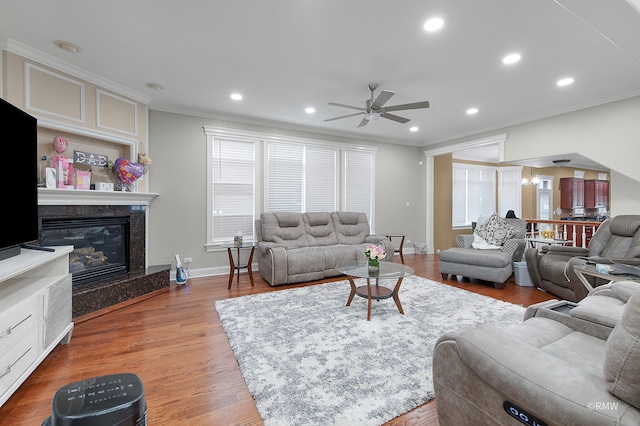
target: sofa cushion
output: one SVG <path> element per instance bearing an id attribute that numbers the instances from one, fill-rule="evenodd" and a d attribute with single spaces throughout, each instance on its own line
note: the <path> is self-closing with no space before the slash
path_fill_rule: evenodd
<path id="1" fill-rule="evenodd" d="M 312 212 L 303 214 L 303 218 L 307 235 L 309 246 L 329 246 L 337 244 L 337 239 L 335 229 L 329 212 Z"/>
<path id="2" fill-rule="evenodd" d="M 597 255 L 603 257 L 636 257 L 640 256 L 640 218 L 636 215 L 619 215 L 604 222 L 597 230 L 589 245 L 589 256 Z"/>
<path id="3" fill-rule="evenodd" d="M 620 320 L 626 302 L 614 297 L 602 296 L 594 294 L 580 301 L 578 305 L 569 312 L 570 316 L 605 325 L 614 328 Z"/>
<path id="4" fill-rule="evenodd" d="M 439 252 L 439 260 L 442 262 L 449 262 L 462 265 L 475 266 L 494 268 L 500 268 L 511 267 L 512 258 L 509 254 L 499 250 L 473 250 L 453 247 Z"/>
<path id="5" fill-rule="evenodd" d="M 603 369 L 604 377 L 608 384 L 608 390 L 615 396 L 633 406 L 640 409 L 640 293 L 636 293 L 628 300 L 620 321 L 613 330 L 606 344 Z"/>
<path id="6" fill-rule="evenodd" d="M 262 240 L 266 242 L 272 242 L 283 246 L 288 249 L 295 248 L 308 247 L 307 234 L 301 213 L 280 212 L 274 213 L 261 213 Z"/>
<path id="7" fill-rule="evenodd" d="M 359 244 L 364 243 L 370 232 L 369 224 L 365 213 L 349 212 L 333 212 L 331 215 L 335 229 L 338 243 L 343 244 Z"/>
<path id="8" fill-rule="evenodd" d="M 494 213 L 486 222 L 476 227 L 474 233 L 481 237 L 483 239 L 489 244 L 498 246 L 502 246 L 507 239 L 512 239 L 516 232 L 514 227 L 510 225 L 503 219 L 501 217 Z"/>

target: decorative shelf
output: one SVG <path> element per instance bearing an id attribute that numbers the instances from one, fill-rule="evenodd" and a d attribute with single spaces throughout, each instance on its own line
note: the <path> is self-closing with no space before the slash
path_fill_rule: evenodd
<path id="1" fill-rule="evenodd" d="M 38 188 L 38 205 L 144 205 L 149 206 L 160 195 L 156 193 L 134 192 L 110 191 L 82 190 L 68 189 L 56 189 Z"/>

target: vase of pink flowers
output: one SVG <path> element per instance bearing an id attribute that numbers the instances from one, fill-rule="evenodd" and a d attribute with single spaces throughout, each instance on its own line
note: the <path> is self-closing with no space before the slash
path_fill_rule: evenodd
<path id="1" fill-rule="evenodd" d="M 368 260 L 368 265 L 370 272 L 375 272 L 379 271 L 379 261 L 386 257 L 386 253 L 383 244 L 369 244 L 364 254 Z"/>

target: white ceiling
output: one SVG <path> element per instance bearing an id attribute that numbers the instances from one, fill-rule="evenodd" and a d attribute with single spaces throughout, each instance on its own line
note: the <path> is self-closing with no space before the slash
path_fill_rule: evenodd
<path id="1" fill-rule="evenodd" d="M 429 0 L 321 0 L 214 0 L 120 0 L 98 1 L 66 0 L 0 0 L 0 41 L 10 39 L 123 86 L 149 98 L 151 109 L 189 113 L 422 147 L 452 139 L 640 94 L 640 9 L 636 0 Z M 368 98 L 368 82 L 396 92 L 387 105 L 429 100 L 431 108 L 396 113 L 412 120 L 406 124 L 380 119 L 358 129 L 361 116 L 329 122 L 323 120 L 357 111 L 327 105 L 328 101 L 359 106 Z M 437 34 L 423 31 L 424 22 L 435 15 L 445 19 L 444 27 Z M 54 39 L 78 44 L 83 51 L 74 55 L 55 46 Z M 519 63 L 507 67 L 500 60 L 513 51 L 523 55 Z M 575 78 L 575 84 L 561 88 L 554 83 L 565 75 Z M 228 98 L 232 92 L 241 92 L 245 97 L 239 103 Z M 158 92 L 145 86 L 150 82 L 165 86 Z M 470 107 L 480 108 L 474 117 L 464 113 Z M 303 110 L 312 105 L 317 113 L 308 116 Z M 408 131 L 412 124 L 421 128 L 417 133 Z"/>

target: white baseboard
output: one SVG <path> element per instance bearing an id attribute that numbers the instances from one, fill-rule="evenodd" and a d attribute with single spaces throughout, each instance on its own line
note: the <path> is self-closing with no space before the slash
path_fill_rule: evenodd
<path id="1" fill-rule="evenodd" d="M 189 269 L 185 268 L 186 273 L 187 271 L 188 278 L 196 278 L 214 276 L 224 275 L 229 276 L 229 266 L 220 266 L 218 267 L 209 267 L 205 268 Z M 175 275 L 176 275 L 175 269 L 170 272 L 170 281 L 175 281 L 176 279 Z M 255 274 L 258 272 L 258 264 L 254 263 L 252 266 L 252 270 Z"/>
<path id="2" fill-rule="evenodd" d="M 229 272 L 229 266 L 219 266 L 217 267 L 212 267 L 192 269 L 185 269 L 189 278 L 197 278 L 213 276 L 226 275 L 228 276 Z M 403 249 L 403 254 L 415 254 L 414 246 Z M 258 264 L 253 262 L 252 267 L 252 271 L 257 274 L 258 271 Z M 175 282 L 175 270 L 170 271 L 170 280 Z M 395 253 L 395 256 L 399 256 L 399 253 Z"/>

